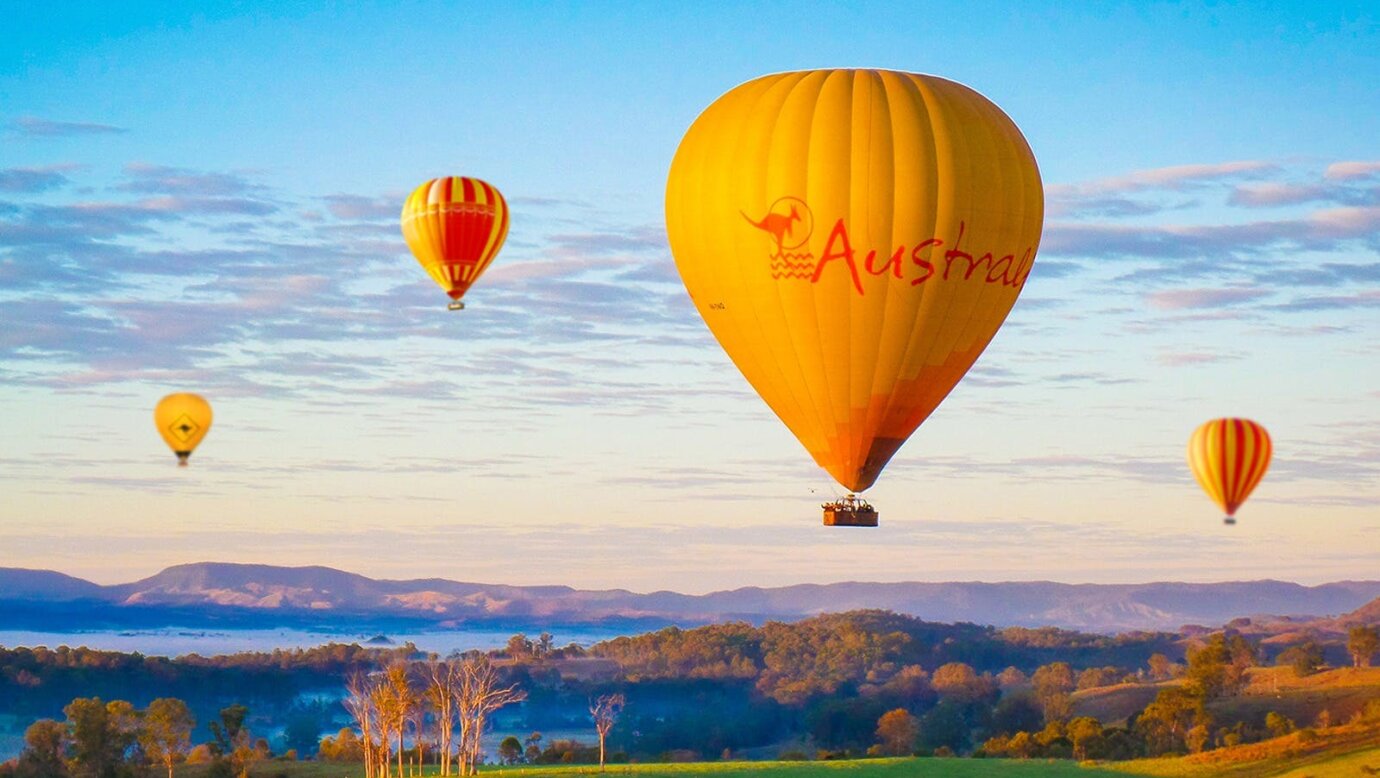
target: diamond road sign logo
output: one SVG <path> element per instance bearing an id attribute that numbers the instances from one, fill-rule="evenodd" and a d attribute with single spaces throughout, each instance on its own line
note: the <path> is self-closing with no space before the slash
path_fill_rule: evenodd
<path id="1" fill-rule="evenodd" d="M 172 436 L 181 442 L 186 442 L 192 438 L 200 429 L 199 425 L 184 413 L 176 419 L 168 428 Z"/>

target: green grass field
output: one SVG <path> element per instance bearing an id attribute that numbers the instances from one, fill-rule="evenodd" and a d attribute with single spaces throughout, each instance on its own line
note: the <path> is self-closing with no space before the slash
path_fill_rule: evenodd
<path id="1" fill-rule="evenodd" d="M 819 762 L 721 762 L 664 764 L 610 765 L 604 775 L 640 778 L 689 778 L 694 775 L 715 778 L 980 778 L 987 775 L 1002 778 L 1090 778 L 1119 774 L 1106 769 L 1086 768 L 1069 761 L 902 758 Z M 257 765 L 253 773 L 254 778 L 269 778 L 280 775 L 290 778 L 361 778 L 363 769 L 355 765 L 271 762 Z M 519 778 L 570 778 L 599 775 L 598 768 L 589 766 L 525 766 L 508 768 L 490 767 L 481 770 L 481 776 Z M 184 766 L 177 770 L 177 778 L 198 778 L 206 771 L 202 766 Z M 422 775 L 437 776 L 436 768 L 430 766 Z"/>
<path id="2" fill-rule="evenodd" d="M 631 765 L 611 766 L 607 774 L 645 778 L 684 778 L 701 775 L 711 778 L 890 778 L 929 777 L 979 778 L 983 776 L 1044 777 L 1115 775 L 1112 771 L 1082 768 L 1074 762 L 1053 760 L 992 760 L 953 758 L 902 758 L 891 759 L 809 762 L 731 762 L 709 763 Z M 560 778 L 577 775 L 598 775 L 597 768 L 528 768 L 489 771 L 490 775 L 510 774 L 515 778 Z"/>

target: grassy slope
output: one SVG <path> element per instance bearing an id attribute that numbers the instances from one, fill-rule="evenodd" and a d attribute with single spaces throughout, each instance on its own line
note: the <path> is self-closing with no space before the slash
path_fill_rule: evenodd
<path id="1" fill-rule="evenodd" d="M 683 778 L 700 775 L 717 778 L 981 778 L 988 775 L 1004 778 L 1093 778 L 1097 776 L 1116 776 L 1114 772 L 1096 768 L 1083 768 L 1069 761 L 945 759 L 903 759 L 809 762 L 722 762 L 669 764 L 611 765 L 604 775 L 640 778 Z M 263 763 L 252 773 L 257 778 L 281 774 L 293 778 L 358 778 L 363 774 L 359 765 L 336 765 L 304 763 Z M 484 768 L 480 774 L 496 778 L 503 776 L 514 778 L 569 778 L 600 775 L 597 768 L 588 766 L 542 767 Z M 178 778 L 196 778 L 204 773 L 204 767 L 180 767 L 177 772 Z M 424 775 L 433 776 L 436 768 L 432 767 Z"/>
<path id="2" fill-rule="evenodd" d="M 1313 763 L 1279 774 L 1279 778 L 1337 778 L 1380 774 L 1380 748 L 1374 748 L 1337 757 L 1323 762 Z"/>
<path id="3" fill-rule="evenodd" d="M 1311 725 L 1323 709 L 1329 710 L 1334 724 L 1346 721 L 1369 700 L 1380 698 L 1380 668 L 1340 668 L 1297 679 L 1290 668 L 1255 668 L 1250 675 L 1250 684 L 1242 695 L 1214 702 L 1208 707 L 1219 720 L 1262 720 L 1267 712 L 1276 711 L 1288 716 L 1300 726 Z"/>
<path id="4" fill-rule="evenodd" d="M 1107 764 L 1107 768 L 1127 773 L 1168 778 L 1193 778 L 1212 776 L 1228 778 L 1250 778 L 1285 775 L 1362 775 L 1360 764 L 1380 766 L 1380 748 L 1380 727 L 1345 726 L 1319 731 L 1317 740 L 1304 743 L 1298 733 L 1257 743 L 1219 749 L 1185 757 L 1168 757 Z M 1352 772 L 1323 772 L 1359 759 Z"/>
<path id="5" fill-rule="evenodd" d="M 1124 724 L 1128 717 L 1140 711 L 1155 698 L 1161 689 L 1180 684 L 1180 680 L 1153 684 L 1121 684 L 1078 691 L 1072 695 L 1073 716 L 1090 716 L 1097 719 L 1106 726 L 1119 726 Z"/>
<path id="6" fill-rule="evenodd" d="M 1229 722 L 1243 719 L 1259 723 L 1269 711 L 1277 711 L 1289 717 L 1300 726 L 1312 725 L 1323 708 L 1330 710 L 1334 724 L 1344 722 L 1368 700 L 1380 698 L 1380 668 L 1339 668 L 1302 678 L 1295 677 L 1292 669 L 1284 667 L 1263 667 L 1250 670 L 1250 683 L 1241 695 L 1212 702 L 1208 707 L 1219 721 Z M 1072 697 L 1074 715 L 1094 716 L 1105 725 L 1120 725 L 1132 714 L 1142 710 L 1161 689 L 1182 682 L 1170 681 L 1157 684 L 1125 684 L 1081 691 Z"/>

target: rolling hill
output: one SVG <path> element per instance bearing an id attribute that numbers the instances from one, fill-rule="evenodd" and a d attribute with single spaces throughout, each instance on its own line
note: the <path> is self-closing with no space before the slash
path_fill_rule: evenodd
<path id="1" fill-rule="evenodd" d="M 1289 614 L 1325 617 L 1351 612 L 1380 595 L 1380 581 L 1347 581 L 1310 586 L 1272 580 L 1221 583 L 1069 584 L 1049 582 L 845 583 L 800 585 L 772 588 L 749 587 L 697 595 L 668 592 L 637 593 L 625 590 L 580 590 L 564 586 L 520 586 L 460 582 L 443 579 L 392 580 L 376 579 L 327 567 L 292 567 L 215 563 L 178 565 L 136 582 L 104 586 L 50 571 L 0 568 L 0 611 L 9 623 L 33 629 L 75 618 L 108 625 L 124 623 L 188 625 L 202 618 L 224 623 L 270 625 L 342 619 L 395 620 L 442 626 L 479 623 L 536 625 L 626 622 L 644 627 L 675 623 L 686 625 L 737 619 L 757 622 L 868 608 L 886 609 L 938 622 L 969 622 L 1002 626 L 1052 626 L 1089 631 L 1174 630 L 1187 623 L 1220 624 L 1236 617 L 1260 614 Z"/>

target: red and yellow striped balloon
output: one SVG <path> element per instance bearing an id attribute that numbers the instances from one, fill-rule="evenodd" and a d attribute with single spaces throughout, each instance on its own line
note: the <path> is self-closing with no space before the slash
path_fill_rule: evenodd
<path id="1" fill-rule="evenodd" d="M 509 227 L 509 210 L 505 200 L 497 188 L 479 179 L 464 177 L 444 177 L 430 180 L 417 188 L 406 200 L 401 215 L 401 225 L 404 238 L 420 264 L 451 298 L 453 311 L 464 307 L 460 300 L 491 263 L 503 245 Z"/>
<path id="2" fill-rule="evenodd" d="M 1203 489 L 1227 513 L 1227 523 L 1234 523 L 1234 514 L 1265 475 L 1272 455 L 1272 442 L 1264 427 L 1250 420 L 1238 418 L 1222 418 L 1206 422 L 1197 428 L 1191 437 L 1188 448 L 1188 460 L 1190 468 Z"/>

